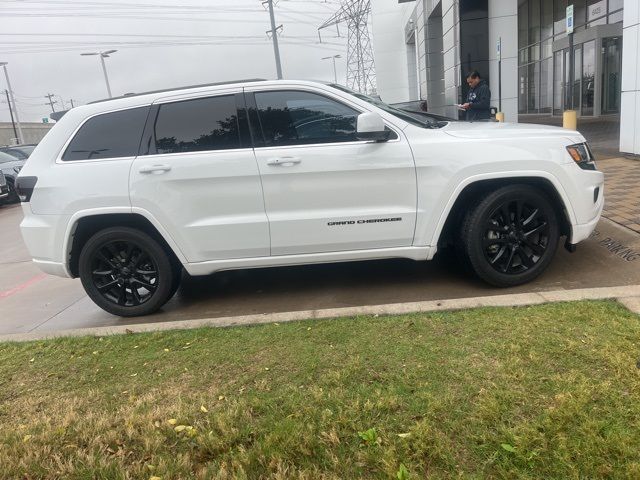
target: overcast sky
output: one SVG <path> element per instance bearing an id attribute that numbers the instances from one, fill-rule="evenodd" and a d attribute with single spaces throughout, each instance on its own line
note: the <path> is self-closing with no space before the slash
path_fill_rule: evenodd
<path id="1" fill-rule="evenodd" d="M 108 96 L 98 56 L 79 56 L 83 52 L 118 49 L 111 57 L 105 59 L 113 95 L 245 78 L 276 78 L 276 71 L 272 43 L 265 33 L 270 27 L 269 15 L 259 0 L 69 0 L 0 0 L 0 62 L 9 62 L 8 70 L 22 121 L 40 121 L 52 111 L 44 95 L 53 93 L 57 111 L 61 108 L 61 98 L 67 108 L 70 98 L 78 105 Z M 283 24 L 283 31 L 279 37 L 284 78 L 333 79 L 332 60 L 320 60 L 326 56 L 341 54 L 342 58 L 337 60 L 338 80 L 344 84 L 346 72 L 346 26 L 339 27 L 343 37 L 337 37 L 335 26 L 324 31 L 322 45 L 318 41 L 317 27 L 340 7 L 337 0 L 278 0 L 275 9 L 277 25 Z M 6 84 L 3 73 L 0 77 L 0 121 L 9 121 L 9 112 L 4 91 Z"/>

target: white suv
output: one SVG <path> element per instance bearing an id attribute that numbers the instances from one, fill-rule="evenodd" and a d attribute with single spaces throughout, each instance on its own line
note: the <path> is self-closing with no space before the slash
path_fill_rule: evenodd
<path id="1" fill-rule="evenodd" d="M 553 127 L 496 123 L 443 122 L 397 110 L 381 102 L 334 85 L 299 81 L 247 81 L 141 94 L 91 104 L 70 110 L 39 144 L 18 176 L 18 189 L 24 204 L 23 237 L 36 263 L 47 273 L 80 278 L 88 294 L 102 309 L 120 316 L 145 315 L 157 310 L 177 291 L 183 267 L 189 275 L 206 275 L 220 270 L 399 257 L 430 260 L 440 246 L 454 246 L 480 278 L 496 286 L 512 286 L 532 280 L 548 266 L 563 235 L 569 249 L 588 237 L 598 221 L 603 207 L 603 174 L 596 170 L 590 150 L 579 133 Z"/>

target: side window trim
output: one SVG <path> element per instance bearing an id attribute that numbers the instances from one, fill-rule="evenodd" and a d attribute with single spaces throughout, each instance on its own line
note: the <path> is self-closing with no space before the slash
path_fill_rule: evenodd
<path id="1" fill-rule="evenodd" d="M 264 134 L 257 107 L 254 91 L 248 92 L 244 92 L 247 110 L 254 148 L 266 147 L 266 143 Z"/>
<path id="2" fill-rule="evenodd" d="M 155 125 L 159 110 L 159 105 L 153 104 L 150 109 L 146 121 L 138 152 L 138 156 L 156 155 L 155 136 Z"/>
<path id="3" fill-rule="evenodd" d="M 244 92 L 235 93 L 237 114 L 238 129 L 240 137 L 240 148 L 253 148 L 253 144 L 251 128 L 249 124 L 249 121 Z"/>

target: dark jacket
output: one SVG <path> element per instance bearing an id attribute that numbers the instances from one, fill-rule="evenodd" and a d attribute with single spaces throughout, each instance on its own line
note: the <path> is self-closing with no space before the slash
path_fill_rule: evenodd
<path id="1" fill-rule="evenodd" d="M 467 97 L 467 102 L 471 104 L 469 109 L 466 113 L 466 120 L 470 121 L 490 119 L 490 111 L 491 93 L 488 85 L 485 80 L 481 80 L 475 88 L 471 88 Z"/>

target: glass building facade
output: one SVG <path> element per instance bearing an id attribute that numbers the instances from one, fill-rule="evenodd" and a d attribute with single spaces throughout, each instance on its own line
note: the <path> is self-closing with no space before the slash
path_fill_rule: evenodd
<path id="1" fill-rule="evenodd" d="M 559 114 L 568 109 L 577 110 L 580 116 L 589 116 L 620 113 L 620 105 L 623 0 L 518 0 L 518 110 L 520 114 Z M 574 6 L 575 26 L 572 48 L 565 30 L 566 8 L 569 3 Z"/>

